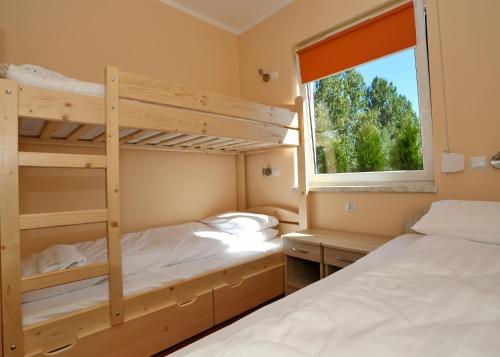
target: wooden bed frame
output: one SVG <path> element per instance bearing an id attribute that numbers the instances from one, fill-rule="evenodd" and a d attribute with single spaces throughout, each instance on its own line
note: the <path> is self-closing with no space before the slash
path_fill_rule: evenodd
<path id="1" fill-rule="evenodd" d="M 19 85 L 13 81 L 0 79 L 0 258 L 2 298 L 1 309 L 2 318 L 0 351 L 2 356 L 147 356 L 173 345 L 279 295 L 284 292 L 284 265 L 282 252 L 273 253 L 233 267 L 203 274 L 194 278 L 124 298 L 122 288 L 119 168 L 119 148 L 194 152 L 237 155 L 237 205 L 239 210 L 246 210 L 245 156 L 270 149 L 297 147 L 299 186 L 299 213 L 276 207 L 255 207 L 247 210 L 276 215 L 280 221 L 281 233 L 308 228 L 307 191 L 305 173 L 303 98 L 298 97 L 294 105 L 287 108 L 272 107 L 119 71 L 116 67 L 107 67 L 105 74 L 105 98 Z M 19 214 L 18 166 L 80 168 L 106 168 L 107 209 L 28 214 Z M 20 230 L 94 223 L 107 221 L 108 261 L 51 273 L 21 278 Z M 25 292 L 103 275 L 109 276 L 109 302 L 34 325 L 22 327 L 21 296 Z M 105 155 L 87 155 L 33 152 L 20 152 L 18 144 L 28 143 L 90 147 L 105 147 Z M 43 129 L 36 138 L 19 137 L 19 128 L 26 117 L 46 121 Z M 58 127 L 66 122 L 79 123 L 78 127 L 62 140 L 52 138 Z M 88 141 L 81 137 L 96 126 L 105 126 L 105 132 Z M 157 130 L 156 134 L 142 139 L 145 130 Z M 122 128 L 135 129 L 126 135 L 119 133 Z"/>

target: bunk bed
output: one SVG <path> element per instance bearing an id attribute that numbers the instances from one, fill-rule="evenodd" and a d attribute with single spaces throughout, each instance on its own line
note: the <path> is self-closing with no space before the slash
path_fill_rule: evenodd
<path id="1" fill-rule="evenodd" d="M 20 84 L 15 81 L 0 78 L 0 256 L 2 300 L 1 308 L 2 356 L 90 356 L 94 355 L 147 356 L 162 350 L 279 295 L 284 291 L 284 265 L 282 253 L 274 251 L 236 265 L 199 274 L 194 277 L 124 297 L 122 275 L 119 169 L 119 149 L 165 150 L 236 155 L 238 210 L 274 215 L 279 219 L 281 232 L 307 228 L 307 192 L 304 172 L 303 119 L 303 99 L 298 97 L 294 105 L 285 108 L 268 106 L 132 74 L 107 66 L 105 73 L 104 97 L 98 94 L 84 94 Z M 79 211 L 20 214 L 18 171 L 20 167 L 105 168 L 107 208 Z M 107 228 L 107 261 L 29 277 L 21 277 L 20 231 L 50 227 L 67 226 L 105 221 Z M 277 207 L 246 207 L 245 156 L 253 153 L 290 147 L 297 147 L 299 179 L 299 213 Z M 23 327 L 21 304 L 22 293 L 97 277 L 108 275 L 109 301 L 59 317 Z M 18 151 L 21 143 L 104 148 L 104 155 L 33 152 Z"/>

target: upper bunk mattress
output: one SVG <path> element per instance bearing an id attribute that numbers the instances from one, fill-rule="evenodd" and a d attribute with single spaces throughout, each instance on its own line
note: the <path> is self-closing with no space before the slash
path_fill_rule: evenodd
<path id="1" fill-rule="evenodd" d="M 104 96 L 105 89 L 103 85 L 94 83 L 81 81 L 76 79 L 67 77 L 59 73 L 39 66 L 28 64 L 19 65 L 19 66 L 12 64 L 0 64 L 0 78 L 5 78 L 13 80 L 20 84 L 48 89 L 87 95 L 98 96 Z"/>
<path id="2" fill-rule="evenodd" d="M 128 296 L 192 278 L 198 275 L 230 267 L 281 251 L 281 238 L 275 238 L 264 241 L 260 232 L 238 236 L 217 230 L 197 221 L 184 224 L 147 230 L 122 236 L 123 296 Z M 108 301 L 108 286 L 107 277 L 95 278 L 23 294 L 23 324 L 28 325 L 41 322 L 74 311 L 86 308 Z M 79 252 L 85 253 L 86 264 L 106 260 L 106 240 L 99 240 L 75 244 Z M 23 260 L 23 275 L 28 276 L 36 273 L 36 256 L 31 256 Z"/>

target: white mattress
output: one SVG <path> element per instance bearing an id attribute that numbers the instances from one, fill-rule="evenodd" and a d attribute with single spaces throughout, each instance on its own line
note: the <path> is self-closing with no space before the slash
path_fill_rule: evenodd
<path id="1" fill-rule="evenodd" d="M 416 356 L 499 356 L 500 347 L 500 245 L 487 244 L 454 237 L 440 236 L 425 236 L 418 239 L 404 249 L 393 249 L 388 255 L 387 247 L 400 244 L 401 239 L 412 240 L 411 236 L 405 236 L 394 241 L 355 264 L 321 281 L 263 309 L 251 316 L 174 354 L 178 356 L 289 356 Z"/>
<path id="2" fill-rule="evenodd" d="M 395 261 L 401 252 L 405 250 L 421 236 L 417 234 L 405 234 L 390 241 L 356 262 L 315 283 L 271 304 L 264 307 L 224 328 L 173 353 L 172 356 L 184 356 L 205 347 L 214 345 L 226 340 L 232 336 L 238 331 L 257 324 L 261 321 L 271 316 L 275 316 L 301 302 L 318 296 L 327 291 L 340 285 L 364 272 L 370 271 L 383 265 Z"/>
<path id="3" fill-rule="evenodd" d="M 173 226 L 125 235 L 122 239 L 122 248 L 125 266 L 128 257 L 132 257 L 131 264 L 127 264 L 130 274 L 123 277 L 124 295 L 128 296 L 156 288 L 163 285 L 188 279 L 200 274 L 240 264 L 281 250 L 281 238 L 275 238 L 264 242 L 248 240 L 242 240 L 238 238 L 211 228 L 201 223 L 192 223 L 183 225 Z M 58 317 L 70 312 L 90 307 L 108 300 L 108 285 L 107 280 L 96 284 L 62 294 L 29 302 L 23 303 L 23 325 L 29 325 Z M 82 245 L 87 245 L 86 255 L 91 258 L 89 262 L 99 261 L 107 253 L 101 249 L 96 249 L 99 244 L 94 243 L 90 248 L 88 243 L 79 244 L 80 250 Z M 200 232 L 207 237 L 223 240 L 225 245 L 221 248 L 212 244 L 199 243 L 191 236 Z M 163 255 L 156 253 L 163 247 L 168 248 Z M 144 256 L 148 259 L 135 260 L 136 255 Z M 164 266 L 166 260 L 174 265 Z M 207 249 L 212 249 L 212 255 L 206 253 Z M 155 244 L 151 244 L 150 240 L 159 240 Z M 168 242 L 166 247 L 163 238 L 167 238 Z"/>

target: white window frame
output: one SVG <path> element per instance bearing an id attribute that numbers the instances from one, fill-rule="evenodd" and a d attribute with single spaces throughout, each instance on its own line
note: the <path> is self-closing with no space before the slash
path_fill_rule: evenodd
<path id="1" fill-rule="evenodd" d="M 425 7 L 424 0 L 413 0 L 414 6 L 417 42 L 415 52 L 419 106 L 419 110 L 421 130 L 423 165 L 423 170 L 382 171 L 376 172 L 338 173 L 316 174 L 314 158 L 314 143 L 311 135 L 306 135 L 306 141 L 307 169 L 310 187 L 339 186 L 367 186 L 413 184 L 434 184 L 434 160 L 433 153 L 430 85 L 429 75 L 426 28 Z M 313 133 L 314 117 L 314 111 L 312 107 L 312 92 L 306 88 L 309 84 L 300 85 L 301 95 L 305 98 L 310 117 L 309 134 Z M 392 9 L 388 8 L 373 14 L 360 20 L 326 35 L 326 37 L 346 29 Z M 403 2 L 398 2 L 396 6 L 400 6 Z"/>

